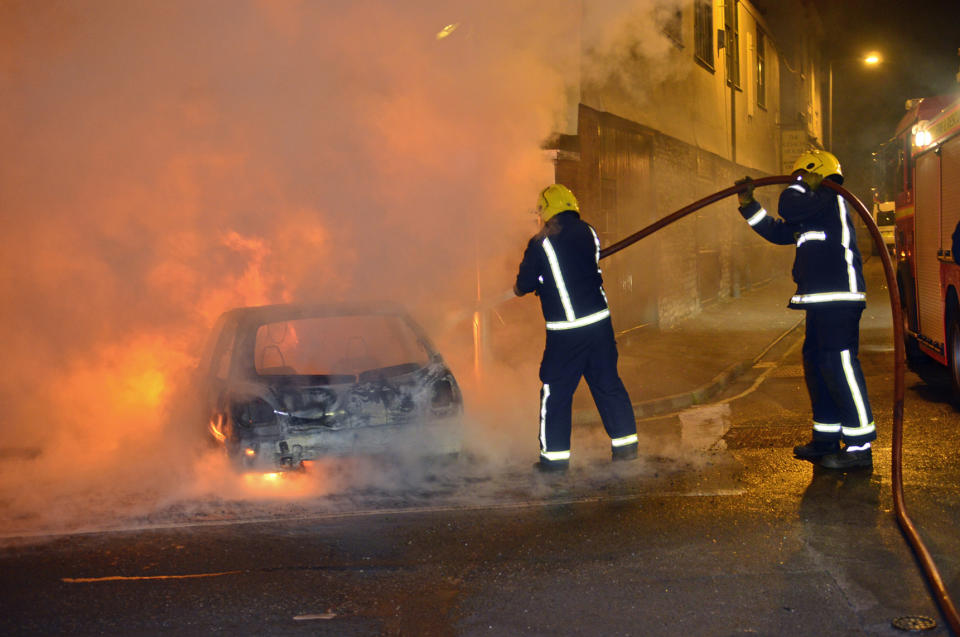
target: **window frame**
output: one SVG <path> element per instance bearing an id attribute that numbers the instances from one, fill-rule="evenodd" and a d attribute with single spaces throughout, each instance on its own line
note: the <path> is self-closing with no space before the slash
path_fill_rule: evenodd
<path id="1" fill-rule="evenodd" d="M 694 58 L 696 62 L 712 73 L 715 73 L 714 36 L 714 9 L 712 0 L 694 0 Z"/>
<path id="2" fill-rule="evenodd" d="M 756 80 L 756 104 L 759 109 L 767 110 L 766 91 L 767 87 L 766 74 L 767 67 L 766 60 L 766 44 L 767 36 L 763 29 L 758 27 L 756 37 L 756 71 L 757 75 Z"/>

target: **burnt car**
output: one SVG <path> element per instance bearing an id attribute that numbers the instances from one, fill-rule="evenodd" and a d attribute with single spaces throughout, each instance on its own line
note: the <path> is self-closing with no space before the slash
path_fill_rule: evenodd
<path id="1" fill-rule="evenodd" d="M 462 429 L 463 398 L 455 377 L 420 326 L 399 306 L 391 305 L 286 304 L 232 309 L 219 317 L 200 363 L 200 391 L 206 425 L 212 438 L 222 444 L 238 469 L 270 471 L 299 468 L 302 462 L 331 456 L 408 454 L 450 456 L 459 452 Z"/>

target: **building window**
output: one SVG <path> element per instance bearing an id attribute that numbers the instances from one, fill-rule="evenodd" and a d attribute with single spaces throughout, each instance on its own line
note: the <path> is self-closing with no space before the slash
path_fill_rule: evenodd
<path id="1" fill-rule="evenodd" d="M 710 71 L 714 71 L 713 34 L 713 9 L 712 0 L 695 0 L 694 30 L 695 34 L 695 59 Z"/>
<path id="2" fill-rule="evenodd" d="M 682 31 L 682 11 L 660 2 L 654 9 L 655 22 L 663 34 L 667 36 L 678 48 L 683 48 Z"/>
<path id="3" fill-rule="evenodd" d="M 757 106 L 766 110 L 766 77 L 765 46 L 766 36 L 762 30 L 757 30 L 757 47 L 756 51 L 757 55 L 756 66 L 757 75 L 756 82 Z"/>
<path id="4" fill-rule="evenodd" d="M 724 4 L 724 45 L 726 52 L 726 75 L 728 85 L 740 88 L 739 53 L 738 10 L 738 0 L 726 0 Z"/>

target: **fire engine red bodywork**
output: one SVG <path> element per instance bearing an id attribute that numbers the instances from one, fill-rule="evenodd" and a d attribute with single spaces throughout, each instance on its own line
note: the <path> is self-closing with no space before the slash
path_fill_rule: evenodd
<path id="1" fill-rule="evenodd" d="M 960 320 L 958 293 L 960 289 L 960 269 L 951 250 L 950 238 L 960 218 L 960 95 L 916 99 L 897 127 L 895 136 L 883 149 L 888 166 L 896 163 L 896 170 L 888 170 L 886 189 L 896 203 L 896 249 L 898 280 L 907 330 L 921 351 L 944 365 L 955 366 L 950 353 L 951 322 Z"/>

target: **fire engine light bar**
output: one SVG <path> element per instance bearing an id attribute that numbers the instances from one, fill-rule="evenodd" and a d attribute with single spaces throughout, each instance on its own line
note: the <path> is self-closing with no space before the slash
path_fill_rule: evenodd
<path id="1" fill-rule="evenodd" d="M 926 127 L 927 121 L 923 121 L 913 126 L 913 142 L 915 147 L 924 148 L 932 143 L 932 135 Z"/>

